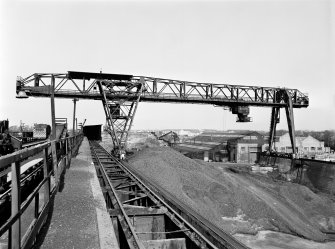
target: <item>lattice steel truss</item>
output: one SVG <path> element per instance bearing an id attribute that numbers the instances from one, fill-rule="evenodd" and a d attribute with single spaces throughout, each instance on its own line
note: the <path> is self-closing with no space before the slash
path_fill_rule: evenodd
<path id="1" fill-rule="evenodd" d="M 142 90 L 143 84 L 143 78 L 140 82 L 136 82 L 132 84 L 126 84 L 118 83 L 111 81 L 99 81 L 97 82 L 99 89 L 99 91 L 102 97 L 102 102 L 106 117 L 108 127 L 108 131 L 112 138 L 113 143 L 114 147 L 114 152 L 123 156 L 125 154 L 126 144 L 128 136 L 137 108 L 140 98 Z M 114 92 L 125 92 L 127 95 L 127 98 L 107 100 L 106 94 Z"/>
<path id="2" fill-rule="evenodd" d="M 297 149 L 296 148 L 295 129 L 293 112 L 293 108 L 292 99 L 290 91 L 284 89 L 276 93 L 277 97 L 275 98 L 280 99 L 286 103 L 285 108 L 288 127 L 291 142 L 293 154 L 296 154 Z M 275 151 L 274 144 L 276 133 L 276 127 L 277 125 L 280 121 L 280 107 L 272 107 L 271 119 L 270 128 L 269 145 L 269 149 L 271 151 Z"/>
<path id="3" fill-rule="evenodd" d="M 276 125 L 279 120 L 279 112 L 280 108 L 285 108 L 293 150 L 295 149 L 293 108 L 304 108 L 309 106 L 309 99 L 307 95 L 296 89 L 236 85 L 205 83 L 200 83 L 158 78 L 115 74 L 93 73 L 68 71 L 68 74 L 34 74 L 26 78 L 17 77 L 17 93 L 24 91 L 28 96 L 41 97 L 49 97 L 51 93 L 50 80 L 54 77 L 55 81 L 54 96 L 64 98 L 76 98 L 102 100 L 110 133 L 113 139 L 114 146 L 120 150 L 125 148 L 127 138 L 136 110 L 139 101 L 154 102 L 167 102 L 201 104 L 209 104 L 231 108 L 234 114 L 238 114 L 238 120 L 242 122 L 249 122 L 249 106 L 269 107 L 273 108 L 271 118 L 269 148 L 273 148 Z"/>
<path id="4" fill-rule="evenodd" d="M 56 81 L 55 88 L 55 97 L 70 98 L 97 99 L 101 99 L 101 95 L 97 87 L 97 81 L 104 80 L 113 83 L 126 86 L 125 89 L 130 89 L 134 84 L 138 84 L 142 78 L 143 87 L 140 101 L 155 102 L 173 102 L 190 103 L 209 104 L 232 107 L 238 105 L 253 106 L 286 107 L 286 102 L 280 93 L 285 89 L 290 95 L 292 99 L 292 106 L 295 108 L 308 107 L 309 103 L 309 99 L 307 95 L 296 89 L 273 87 L 247 86 L 237 85 L 206 83 L 201 83 L 146 77 L 127 75 L 110 74 L 88 73 L 75 72 L 69 71 L 67 74 L 34 74 L 26 78 L 18 77 L 17 84 L 17 91 L 21 90 L 26 92 L 28 96 L 43 97 L 50 97 L 50 80 L 52 75 L 54 76 Z M 105 94 L 107 99 L 128 99 L 128 92 L 116 89 L 113 89 Z"/>

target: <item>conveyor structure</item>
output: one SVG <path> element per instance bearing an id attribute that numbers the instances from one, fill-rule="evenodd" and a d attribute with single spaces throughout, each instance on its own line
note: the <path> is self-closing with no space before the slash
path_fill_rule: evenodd
<path id="1" fill-rule="evenodd" d="M 177 200 L 173 195 L 152 182 L 130 168 L 128 164 L 116 158 L 95 141 L 90 141 L 90 146 L 92 157 L 104 195 L 109 213 L 113 223 L 114 228 L 117 232 L 117 237 L 120 248 L 138 249 L 153 248 L 177 248 L 184 249 L 188 248 L 199 249 L 246 249 L 248 248 L 232 236 L 217 227 L 195 211 L 190 207 Z"/>
<path id="2" fill-rule="evenodd" d="M 279 121 L 279 109 L 285 107 L 293 154 L 296 153 L 293 109 L 309 107 L 309 99 L 307 95 L 296 89 L 273 87 L 250 86 L 191 82 L 177 80 L 118 74 L 94 73 L 69 71 L 63 74 L 36 73 L 25 78 L 18 77 L 16 90 L 19 97 L 50 97 L 53 93 L 54 97 L 77 99 L 90 99 L 102 101 L 110 134 L 114 144 L 115 152 L 123 157 L 127 139 L 136 111 L 139 102 L 154 102 L 204 104 L 227 107 L 237 116 L 237 122 L 250 122 L 249 111 L 249 106 L 266 107 L 272 108 L 269 145 L 269 151 L 274 150 L 274 141 L 276 126 Z"/>

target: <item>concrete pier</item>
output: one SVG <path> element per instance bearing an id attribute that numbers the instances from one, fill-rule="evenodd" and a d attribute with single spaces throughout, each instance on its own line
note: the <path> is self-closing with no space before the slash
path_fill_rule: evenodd
<path id="1" fill-rule="evenodd" d="M 85 137 L 79 149 L 77 157 L 73 158 L 71 164 L 70 168 L 66 170 L 63 181 L 60 186 L 59 192 L 55 197 L 53 207 L 50 211 L 48 220 L 43 228 L 41 233 L 34 248 L 98 248 L 102 249 L 109 248 L 119 248 L 110 217 L 106 209 L 105 203 L 90 153 L 88 140 Z"/>

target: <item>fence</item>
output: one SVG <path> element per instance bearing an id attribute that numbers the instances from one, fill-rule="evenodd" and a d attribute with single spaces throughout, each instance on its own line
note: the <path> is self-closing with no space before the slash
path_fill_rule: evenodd
<path id="1" fill-rule="evenodd" d="M 60 177 L 64 171 L 64 169 L 70 165 L 72 156 L 76 154 L 83 138 L 82 133 L 74 136 L 65 138 L 44 143 L 34 147 L 27 148 L 5 156 L 0 157 L 0 171 L 8 169 L 11 174 L 11 216 L 0 228 L 0 238 L 5 239 L 8 248 L 30 248 L 35 241 L 37 236 L 43 225 L 47 220 L 49 208 L 51 207 L 53 198 L 57 192 L 60 184 Z M 43 158 L 43 179 L 32 191 L 22 204 L 21 202 L 21 174 L 20 169 L 25 159 L 40 156 Z M 33 217 L 31 222 L 26 222 L 30 213 Z M 24 218 L 25 224 L 21 224 L 22 216 Z"/>

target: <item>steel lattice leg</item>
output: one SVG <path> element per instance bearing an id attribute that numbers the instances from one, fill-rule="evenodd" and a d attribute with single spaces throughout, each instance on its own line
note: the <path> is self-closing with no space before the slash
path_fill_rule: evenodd
<path id="1" fill-rule="evenodd" d="M 124 85 L 122 84 L 118 85 L 114 82 L 104 82 L 104 87 L 102 82 L 98 82 L 99 90 L 102 97 L 102 101 L 106 117 L 108 127 L 108 131 L 112 138 L 114 147 L 113 152 L 119 156 L 122 160 L 125 157 L 126 147 L 129 132 L 131 128 L 134 117 L 138 106 L 144 83 L 144 80 L 141 78 L 140 82 L 124 89 Z M 121 91 L 126 91 L 129 93 L 121 98 L 109 99 L 107 101 L 106 91 L 110 92 L 119 92 Z"/>
<path id="2" fill-rule="evenodd" d="M 272 108 L 271 119 L 270 129 L 269 144 L 269 151 L 273 151 L 274 149 L 274 144 L 276 132 L 276 127 L 278 122 L 279 124 L 280 116 L 280 108 L 278 107 L 274 107 Z"/>

